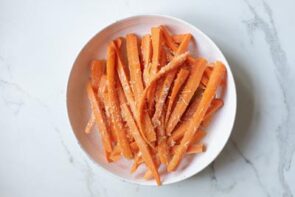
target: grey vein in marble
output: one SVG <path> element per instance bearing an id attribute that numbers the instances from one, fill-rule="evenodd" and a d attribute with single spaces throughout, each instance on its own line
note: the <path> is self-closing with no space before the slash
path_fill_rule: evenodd
<path id="1" fill-rule="evenodd" d="M 213 161 L 210 166 L 211 170 L 211 183 L 214 188 L 218 191 L 224 192 L 227 193 L 231 191 L 236 185 L 237 184 L 235 180 L 233 183 L 226 187 L 221 187 L 219 183 L 218 178 L 216 175 L 215 162 Z"/>
<path id="2" fill-rule="evenodd" d="M 283 196 L 293 196 L 290 187 L 286 181 L 284 172 L 289 170 L 292 159 L 295 149 L 295 133 L 291 131 L 295 126 L 294 122 L 291 121 L 291 117 L 290 113 L 294 112 L 292 101 L 295 96 L 293 91 L 288 91 L 288 86 L 291 82 L 291 78 L 287 59 L 286 54 L 281 45 L 278 33 L 275 24 L 273 17 L 272 11 L 269 5 L 265 2 L 263 2 L 264 9 L 268 17 L 269 22 L 263 19 L 251 4 L 246 0 L 245 1 L 249 9 L 254 16 L 254 18 L 250 20 L 245 22 L 249 32 L 253 37 L 253 30 L 260 30 L 264 34 L 266 43 L 268 44 L 271 57 L 275 68 L 277 80 L 280 87 L 283 98 L 283 102 L 285 109 L 284 117 L 282 119 L 279 125 L 277 126 L 276 131 L 278 139 L 279 155 L 278 176 L 281 184 L 284 190 Z"/>
<path id="3" fill-rule="evenodd" d="M 241 157 L 244 161 L 252 170 L 253 171 L 256 178 L 260 187 L 263 191 L 267 197 L 270 197 L 270 195 L 267 190 L 265 186 L 261 180 L 260 176 L 257 169 L 252 161 L 244 155 L 238 146 L 236 142 L 232 139 L 230 141 L 233 146 L 233 147 L 236 151 Z"/>

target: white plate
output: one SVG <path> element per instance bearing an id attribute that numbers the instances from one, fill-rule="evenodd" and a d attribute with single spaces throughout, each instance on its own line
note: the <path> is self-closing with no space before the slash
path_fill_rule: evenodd
<path id="1" fill-rule="evenodd" d="M 86 152 L 99 166 L 123 180 L 143 185 L 155 185 L 155 181 L 147 181 L 142 178 L 145 169 L 142 167 L 134 174 L 129 174 L 131 163 L 130 161 L 122 160 L 112 164 L 106 163 L 102 150 L 98 133 L 94 132 L 88 135 L 83 132 L 90 113 L 89 104 L 85 89 L 86 84 L 89 79 L 89 62 L 93 59 L 98 59 L 105 58 L 107 44 L 113 39 L 127 34 L 133 32 L 140 36 L 150 32 L 151 27 L 161 25 L 166 25 L 174 33 L 191 33 L 196 40 L 191 47 L 191 51 L 194 56 L 201 56 L 207 58 L 209 62 L 219 60 L 223 62 L 227 69 L 227 88 L 224 100 L 224 106 L 216 115 L 212 123 L 204 140 L 208 148 L 205 153 L 185 157 L 176 171 L 172 173 L 166 174 L 161 173 L 161 178 L 164 184 L 174 183 L 188 178 L 204 169 L 207 166 L 216 158 L 223 148 L 228 140 L 231 133 L 235 118 L 236 110 L 236 92 L 234 80 L 229 66 L 223 54 L 210 38 L 209 38 L 197 28 L 179 19 L 168 16 L 150 15 L 136 16 L 118 21 L 108 26 L 102 30 L 91 39 L 82 50 L 78 56 L 74 64 L 68 81 L 67 98 L 67 104 L 68 114 L 72 128 L 81 146 Z"/>

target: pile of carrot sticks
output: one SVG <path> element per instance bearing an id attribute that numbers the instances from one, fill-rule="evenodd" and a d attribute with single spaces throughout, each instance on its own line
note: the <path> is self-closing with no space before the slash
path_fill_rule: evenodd
<path id="1" fill-rule="evenodd" d="M 206 134 L 206 129 L 210 123 L 214 114 L 223 106 L 223 100 L 218 95 L 219 88 L 224 88 L 226 81 L 226 69 L 223 63 L 217 61 L 209 64 L 206 59 L 201 57 L 194 57 L 189 51 L 189 46 L 193 38 L 190 33 L 173 35 L 165 26 L 151 27 L 151 32 L 140 38 L 133 33 L 118 38 L 110 42 L 107 48 L 107 55 L 106 60 L 92 60 L 90 67 L 90 80 L 86 88 L 92 112 L 84 132 L 89 134 L 95 124 L 98 128 L 105 157 L 108 162 L 115 162 L 124 157 L 133 161 L 130 171 L 135 172 L 139 166 L 144 164 L 146 168 L 145 179 L 154 179 L 160 185 L 161 181 L 158 169 L 160 165 L 164 165 L 167 172 L 174 171 L 186 154 L 197 154 L 205 151 L 205 144 L 201 142 Z"/>

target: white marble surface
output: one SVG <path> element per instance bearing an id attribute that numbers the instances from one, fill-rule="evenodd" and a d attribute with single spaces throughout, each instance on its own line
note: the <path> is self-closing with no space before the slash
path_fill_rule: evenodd
<path id="1" fill-rule="evenodd" d="M 77 0 L 73 1 L 1 0 L 0 5 L 0 174 L 0 197 L 65 196 L 151 196 L 203 196 L 295 196 L 295 160 L 294 156 L 295 144 L 295 108 L 293 102 L 295 98 L 295 64 L 295 17 L 294 10 L 295 4 L 294 0 L 276 1 L 248 1 L 244 0 L 210 1 L 181 0 L 176 3 L 152 0 L 148 1 L 129 0 L 87 1 Z M 217 43 L 228 59 L 231 65 L 236 79 L 238 95 L 238 108 L 237 119 L 232 136 L 224 150 L 214 163 L 199 174 L 190 179 L 180 183 L 157 188 L 139 186 L 119 181 L 109 176 L 105 176 L 80 148 L 71 130 L 67 117 L 65 101 L 67 79 L 73 62 L 79 51 L 89 38 L 104 26 L 123 17 L 148 13 L 166 14 L 181 18 L 195 25 L 205 32 Z"/>

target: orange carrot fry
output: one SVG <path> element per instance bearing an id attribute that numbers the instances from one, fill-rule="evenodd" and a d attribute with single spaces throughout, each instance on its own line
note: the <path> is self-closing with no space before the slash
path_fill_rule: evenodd
<path id="1" fill-rule="evenodd" d="M 162 35 L 161 28 L 157 27 L 153 27 L 151 30 L 152 40 L 152 63 L 150 73 L 151 77 L 152 76 L 156 74 L 159 68 L 160 62 L 161 53 Z"/>
<path id="2" fill-rule="evenodd" d="M 202 130 L 198 130 L 194 135 L 190 143 L 190 145 L 192 145 L 196 143 L 198 143 L 206 136 L 207 132 Z"/>
<path id="3" fill-rule="evenodd" d="M 167 169 L 168 172 L 175 170 L 184 154 L 186 152 L 189 145 L 197 129 L 200 125 L 204 117 L 206 112 L 210 106 L 211 103 L 222 80 L 225 76 L 226 72 L 226 69 L 224 65 L 220 62 L 216 62 L 207 86 L 203 94 L 198 107 L 196 111 L 190 120 L 190 123 L 188 129 L 185 133 L 175 153 L 169 163 Z"/>
<path id="4" fill-rule="evenodd" d="M 97 91 L 99 83 L 99 81 L 102 75 L 105 71 L 105 61 L 103 60 L 93 60 L 91 63 L 91 83 L 94 90 Z"/>
<path id="5" fill-rule="evenodd" d="M 102 109 L 101 104 L 98 100 L 98 98 L 96 97 L 91 84 L 89 83 L 87 86 L 87 92 L 88 96 L 91 106 L 93 113 L 94 113 L 98 129 L 101 135 L 103 147 L 106 152 L 110 152 L 112 151 L 112 147 L 109 132 L 109 130 L 106 123 L 106 118 L 104 114 Z"/>
<path id="6" fill-rule="evenodd" d="M 166 124 L 170 116 L 172 108 L 175 102 L 176 97 L 181 88 L 185 82 L 189 74 L 189 71 L 183 68 L 181 68 L 174 82 L 174 84 L 172 88 L 170 97 L 168 97 L 168 105 L 165 120 L 165 122 Z"/>
<path id="7" fill-rule="evenodd" d="M 98 96 L 102 102 L 104 106 L 105 113 L 107 118 L 107 124 L 110 130 L 111 138 L 114 143 L 117 143 L 117 138 L 115 132 L 115 127 L 113 121 L 112 123 L 111 115 L 110 111 L 111 105 L 108 98 L 107 85 L 107 79 L 105 74 L 101 76 L 98 92 Z"/>
<path id="8" fill-rule="evenodd" d="M 191 75 L 189 77 L 183 89 L 180 94 L 177 102 L 172 112 L 169 120 L 168 121 L 166 131 L 168 135 L 169 136 L 179 121 L 181 117 L 185 111 L 190 102 L 190 101 L 198 87 L 200 83 L 201 78 L 206 67 L 206 60 L 201 58 L 200 58 L 192 67 Z"/>
<path id="9" fill-rule="evenodd" d="M 89 134 L 91 131 L 95 123 L 95 117 L 93 113 L 91 113 L 90 119 L 88 121 L 84 131 L 85 131 L 86 134 Z"/>
<path id="10" fill-rule="evenodd" d="M 127 99 L 129 105 L 133 113 L 136 113 L 136 109 L 134 99 L 134 94 L 129 83 L 128 76 L 126 68 L 122 59 L 122 56 L 120 50 L 121 50 L 121 46 L 120 43 L 122 42 L 121 39 L 121 37 L 114 42 L 116 43 L 115 48 L 116 53 L 118 62 L 117 66 L 117 70 L 120 83 L 122 84 L 123 90 Z"/>
<path id="11" fill-rule="evenodd" d="M 146 88 L 145 89 L 140 100 L 139 105 L 139 119 L 141 123 L 142 119 L 143 121 L 144 113 L 143 114 L 145 103 L 146 97 L 150 87 L 151 87 L 162 77 L 168 73 L 171 72 L 181 66 L 182 64 L 186 59 L 189 53 L 187 52 L 180 55 L 175 56 L 166 66 L 162 67 L 158 73 L 154 76 L 153 77 Z M 142 125 L 140 124 L 139 125 L 142 127 Z"/>
<path id="12" fill-rule="evenodd" d="M 212 116 L 215 112 L 223 106 L 223 100 L 221 99 L 214 99 L 211 104 L 211 105 L 206 113 L 205 118 L 204 116 L 204 121 L 208 118 Z"/>
<path id="13" fill-rule="evenodd" d="M 178 46 L 174 40 L 173 39 L 169 31 L 165 26 L 161 26 L 161 29 L 163 33 L 167 46 L 173 51 L 176 51 L 178 47 Z"/>
<path id="14" fill-rule="evenodd" d="M 156 101 L 155 112 L 152 119 L 154 126 L 158 127 L 161 123 L 160 121 L 160 117 L 161 117 L 163 112 L 166 99 L 168 96 L 169 91 L 174 79 L 177 72 L 177 70 L 175 70 L 168 74 L 164 81 L 160 91 L 160 95 L 157 102 Z"/>
<path id="15" fill-rule="evenodd" d="M 169 146 L 168 146 L 166 137 L 159 137 L 158 146 L 158 155 L 160 160 L 162 164 L 168 165 L 169 161 Z"/>
<path id="16" fill-rule="evenodd" d="M 188 50 L 189 43 L 191 39 L 192 35 L 191 37 L 191 34 L 186 34 L 183 40 L 177 49 L 176 54 L 179 54 L 183 53 Z"/>
<path id="17" fill-rule="evenodd" d="M 148 83 L 149 79 L 150 76 L 149 76 L 151 61 L 152 54 L 151 37 L 148 33 L 147 35 L 143 36 L 141 44 L 141 48 L 143 60 L 144 69 L 143 74 L 143 79 L 145 86 Z"/>
<path id="18" fill-rule="evenodd" d="M 186 153 L 187 154 L 194 154 L 198 153 L 205 152 L 205 145 L 203 144 L 199 144 L 195 145 L 190 145 L 187 150 Z"/>
<path id="19" fill-rule="evenodd" d="M 134 94 L 135 100 L 138 100 L 140 97 L 143 91 L 144 87 L 143 88 L 142 74 L 139 56 L 138 45 L 137 38 L 135 34 L 129 34 L 126 36 L 127 54 L 128 61 L 130 73 L 131 86 L 133 90 Z"/>
<path id="20" fill-rule="evenodd" d="M 156 166 L 154 162 L 151 154 L 149 149 L 147 145 L 140 134 L 140 132 L 132 116 L 132 114 L 130 110 L 126 104 L 122 104 L 121 106 L 122 112 L 123 117 L 131 131 L 131 133 L 138 147 L 144 161 L 147 166 L 152 172 L 155 178 L 158 185 L 162 184 L 161 183 L 159 174 Z M 119 87 L 118 91 L 118 95 L 121 103 L 126 103 L 126 99 L 124 96 L 123 92 Z"/>
<path id="21" fill-rule="evenodd" d="M 206 146 L 203 144 L 194 144 L 196 145 L 192 145 L 188 146 L 186 153 L 187 154 L 194 154 L 198 153 L 205 152 L 205 150 Z M 174 155 L 176 151 L 179 146 L 180 145 L 175 145 L 177 146 L 173 146 L 171 150 Z"/>
<path id="22" fill-rule="evenodd" d="M 122 154 L 127 158 L 129 159 L 133 157 L 132 152 L 130 148 L 129 143 L 126 136 L 126 132 L 124 128 L 123 122 L 120 111 L 119 101 L 117 96 L 116 87 L 118 85 L 117 81 L 116 70 L 115 72 L 116 64 L 116 56 L 115 52 L 114 43 L 108 46 L 107 53 L 107 68 L 108 94 L 108 98 L 111 105 L 110 111 L 112 120 L 115 124 L 114 125 L 116 130 L 115 131 L 119 146 L 120 146 Z"/>
<path id="23" fill-rule="evenodd" d="M 161 47 L 162 41 L 162 35 L 161 28 L 159 27 L 154 27 L 151 29 L 151 33 L 152 39 L 151 37 L 152 43 L 152 62 L 150 68 L 150 74 L 149 72 L 150 77 L 149 77 L 150 79 L 156 74 L 159 69 L 160 64 L 161 66 L 161 61 L 162 51 L 163 51 Z M 154 108 L 155 102 L 154 98 L 156 87 L 154 86 L 150 88 L 150 90 L 147 96 L 149 103 L 148 102 L 149 111 L 152 112 Z"/>

